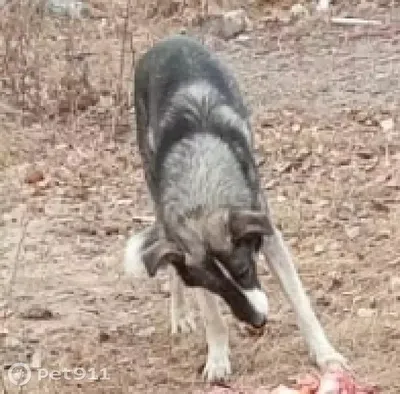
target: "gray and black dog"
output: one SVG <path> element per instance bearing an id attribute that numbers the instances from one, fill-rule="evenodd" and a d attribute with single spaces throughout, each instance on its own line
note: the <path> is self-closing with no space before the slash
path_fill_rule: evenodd
<path id="1" fill-rule="evenodd" d="M 268 314 L 268 299 L 258 280 L 256 264 L 258 253 L 262 251 L 281 284 L 297 315 L 300 328 L 307 342 L 310 352 L 319 366 L 323 369 L 332 363 L 345 367 L 346 361 L 329 342 L 312 308 L 280 232 L 273 223 L 267 202 L 261 190 L 258 171 L 253 157 L 253 141 L 248 112 L 236 82 L 229 71 L 214 55 L 195 39 L 182 35 L 176 35 L 159 41 L 140 59 L 135 68 L 134 95 L 137 129 L 137 141 L 145 173 L 145 178 L 154 204 L 156 223 L 132 236 L 128 242 L 125 258 L 125 270 L 132 274 L 146 273 L 152 278 L 162 266 L 171 266 L 171 333 L 190 331 L 196 327 L 186 308 L 184 286 L 194 287 L 205 325 L 208 348 L 208 355 L 204 370 L 204 377 L 210 381 L 223 379 L 231 373 L 227 328 L 218 308 L 218 296 L 224 300 L 238 319 L 255 327 L 261 327 L 266 323 Z"/>

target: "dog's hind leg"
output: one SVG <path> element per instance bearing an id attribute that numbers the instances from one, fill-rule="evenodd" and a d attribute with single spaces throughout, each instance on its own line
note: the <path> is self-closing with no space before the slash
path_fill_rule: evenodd
<path id="1" fill-rule="evenodd" d="M 224 380 L 231 374 L 231 366 L 229 358 L 229 345 L 228 328 L 219 310 L 218 297 L 204 289 L 197 288 L 196 291 L 197 298 L 201 313 L 204 320 L 208 350 L 207 360 L 203 372 L 203 376 L 208 382 Z"/>
<path id="2" fill-rule="evenodd" d="M 269 236 L 264 237 L 263 250 L 266 258 L 273 272 L 278 279 L 297 316 L 299 327 L 307 343 L 311 356 L 322 370 L 332 365 L 347 368 L 347 363 L 344 357 L 336 351 L 328 340 L 322 327 L 314 312 L 312 307 L 293 262 L 288 248 L 285 243 L 279 230 L 274 228 L 273 234 Z"/>
<path id="3" fill-rule="evenodd" d="M 189 311 L 184 292 L 184 285 L 180 277 L 176 272 L 174 267 L 169 267 L 170 271 L 170 284 L 171 300 L 170 305 L 171 327 L 171 333 L 174 335 L 178 333 L 188 333 L 194 331 L 196 327 L 194 319 L 190 311 Z"/>

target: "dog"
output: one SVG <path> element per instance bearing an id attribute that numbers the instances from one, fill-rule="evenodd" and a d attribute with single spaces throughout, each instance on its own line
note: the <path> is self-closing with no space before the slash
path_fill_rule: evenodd
<path id="1" fill-rule="evenodd" d="M 191 331 L 196 326 L 185 304 L 184 286 L 194 288 L 205 326 L 208 349 L 203 375 L 207 381 L 225 380 L 232 372 L 230 363 L 228 329 L 218 308 L 218 298 L 222 298 L 237 319 L 254 327 L 264 327 L 268 316 L 268 300 L 257 275 L 257 256 L 262 252 L 280 283 L 297 316 L 299 326 L 314 360 L 322 369 L 331 365 L 346 366 L 346 360 L 330 343 L 312 308 L 280 232 L 273 223 L 271 212 L 260 186 L 260 179 L 253 153 L 253 137 L 250 125 L 250 115 L 237 83 L 229 69 L 210 51 L 194 38 L 182 34 L 161 39 L 140 58 L 134 70 L 134 102 L 136 117 L 136 139 L 144 170 L 145 179 L 154 205 L 156 222 L 135 234 L 128 241 L 125 256 L 125 271 L 136 276 L 145 274 L 153 278 L 161 267 L 171 267 L 171 330 L 173 334 Z"/>

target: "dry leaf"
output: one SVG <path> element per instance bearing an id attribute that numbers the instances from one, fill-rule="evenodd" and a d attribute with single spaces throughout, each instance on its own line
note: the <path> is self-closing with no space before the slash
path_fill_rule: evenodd
<path id="1" fill-rule="evenodd" d="M 36 169 L 29 169 L 25 177 L 25 182 L 29 184 L 34 184 L 43 180 L 44 180 L 44 175 L 43 171 Z"/>

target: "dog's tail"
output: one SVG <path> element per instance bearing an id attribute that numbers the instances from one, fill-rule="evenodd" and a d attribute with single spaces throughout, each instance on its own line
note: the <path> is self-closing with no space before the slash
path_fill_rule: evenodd
<path id="1" fill-rule="evenodd" d="M 154 233 L 155 229 L 153 225 L 144 229 L 132 235 L 128 240 L 126 246 L 124 260 L 124 269 L 125 273 L 137 278 L 144 278 L 148 276 L 143 260 L 143 252 L 146 246 Z"/>

